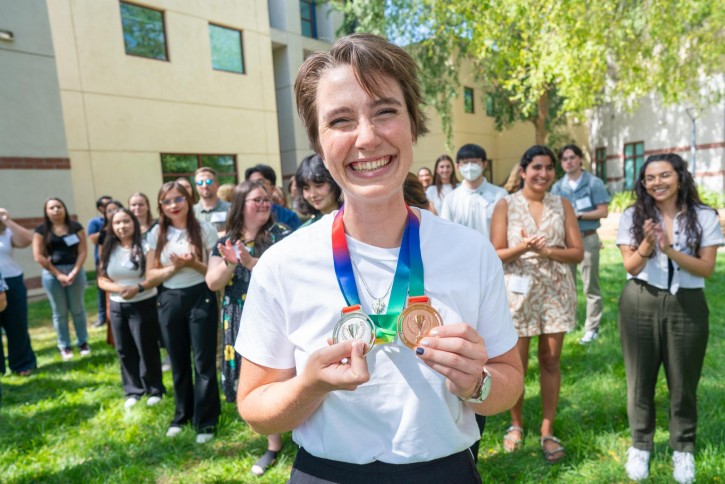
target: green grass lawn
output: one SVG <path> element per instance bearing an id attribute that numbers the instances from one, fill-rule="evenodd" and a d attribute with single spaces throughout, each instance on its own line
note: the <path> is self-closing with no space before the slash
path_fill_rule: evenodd
<path id="1" fill-rule="evenodd" d="M 251 465 L 266 448 L 266 439 L 252 432 L 239 418 L 233 405 L 223 403 L 222 417 L 215 439 L 206 445 L 196 445 L 193 430 L 187 429 L 175 440 L 163 436 L 175 410 L 172 399 L 167 397 L 158 407 L 147 408 L 143 401 L 129 412 L 123 409 L 124 398 L 115 350 L 105 344 L 105 329 L 90 329 L 93 355 L 62 362 L 56 349 L 48 302 L 42 301 L 30 305 L 31 333 L 40 369 L 28 378 L 7 375 L 2 378 L 3 401 L 0 410 L 0 482 L 238 482 L 285 483 L 296 451 L 288 433 L 280 463 L 259 479 L 248 473 Z M 526 439 L 524 449 L 514 454 L 502 453 L 501 438 L 509 422 L 508 413 L 489 418 L 481 446 L 479 468 L 484 482 L 627 482 L 623 464 L 629 440 L 626 412 L 626 386 L 617 326 L 617 299 L 625 278 L 618 250 L 609 244 L 603 252 L 601 275 L 605 309 L 600 338 L 590 346 L 580 346 L 581 328 L 566 338 L 562 359 L 563 378 L 556 433 L 566 446 L 568 457 L 554 466 L 545 463 L 537 441 L 541 415 L 536 357 L 533 353 L 526 382 Z M 698 482 L 719 482 L 725 474 L 725 387 L 722 383 L 725 361 L 725 254 L 719 253 L 717 271 L 708 284 L 707 292 L 711 315 L 709 346 L 699 392 Z M 671 455 L 667 445 L 668 396 L 662 371 L 657 389 L 658 425 L 649 482 L 671 482 Z M 90 322 L 95 320 L 95 289 L 85 293 Z M 163 378 L 169 392 L 173 389 L 169 372 Z M 583 320 L 584 301 L 579 297 L 579 321 Z"/>

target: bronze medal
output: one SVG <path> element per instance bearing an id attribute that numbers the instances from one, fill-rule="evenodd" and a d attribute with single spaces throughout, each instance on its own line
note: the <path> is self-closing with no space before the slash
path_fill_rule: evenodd
<path id="1" fill-rule="evenodd" d="M 353 311 L 351 312 L 343 313 L 343 315 L 334 328 L 332 338 L 334 344 L 355 339 L 363 341 L 366 345 L 365 350 L 365 354 L 371 350 L 375 343 L 375 326 L 372 320 L 367 315 L 360 311 Z"/>
<path id="2" fill-rule="evenodd" d="M 410 298 L 408 306 L 401 312 L 398 321 L 398 334 L 400 341 L 411 349 L 415 349 L 419 344 L 420 340 L 427 336 L 432 329 L 443 324 L 440 314 L 427 302 L 428 298 L 424 297 L 426 302 L 418 302 L 413 300 L 424 298 Z"/>

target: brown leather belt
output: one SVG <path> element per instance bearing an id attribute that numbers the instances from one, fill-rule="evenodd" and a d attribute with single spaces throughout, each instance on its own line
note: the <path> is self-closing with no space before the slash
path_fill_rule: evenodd
<path id="1" fill-rule="evenodd" d="M 593 235 L 597 233 L 598 232 L 594 229 L 595 230 L 587 230 L 582 232 L 582 236 L 587 237 Z"/>

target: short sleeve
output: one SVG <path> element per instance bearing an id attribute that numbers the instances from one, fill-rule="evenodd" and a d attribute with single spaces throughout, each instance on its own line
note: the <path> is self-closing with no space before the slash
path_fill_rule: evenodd
<path id="1" fill-rule="evenodd" d="M 699 211 L 698 216 L 702 229 L 701 247 L 718 246 L 725 245 L 725 241 L 716 211 L 709 208 L 701 208 Z"/>
<path id="2" fill-rule="evenodd" d="M 603 182 L 599 178 L 592 176 L 591 193 L 592 201 L 594 205 L 609 204 L 611 200 L 610 196 L 606 189 Z"/>
<path id="3" fill-rule="evenodd" d="M 222 236 L 224 237 L 219 238 L 217 242 L 218 243 L 215 243 L 210 256 L 214 256 L 221 257 L 221 255 L 218 249 L 218 245 L 221 244 L 225 244 L 228 238 L 227 236 Z"/>
<path id="4" fill-rule="evenodd" d="M 235 350 L 246 359 L 262 366 L 275 369 L 287 369 L 296 367 L 294 355 L 295 347 L 287 334 L 285 303 L 283 299 L 284 285 L 278 281 L 272 268 L 269 264 L 270 258 L 262 257 L 254 269 L 242 314 L 239 332 L 235 344 Z"/>
<path id="5" fill-rule="evenodd" d="M 101 218 L 99 217 L 95 217 L 90 220 L 89 221 L 87 226 L 88 228 L 88 233 L 89 235 L 97 233 L 101 230 L 103 226 L 103 222 Z"/>
<path id="6" fill-rule="evenodd" d="M 147 239 L 149 250 L 155 250 L 158 243 L 159 226 L 157 223 L 152 229 L 147 232 Z"/>
<path id="7" fill-rule="evenodd" d="M 632 237 L 630 231 L 632 224 L 633 208 L 627 208 L 622 214 L 619 225 L 618 230 L 616 242 L 617 245 L 625 245 L 629 246 L 632 242 Z"/>
<path id="8" fill-rule="evenodd" d="M 562 180 L 565 178 L 561 178 L 552 186 L 550 194 L 555 195 L 561 195 L 561 188 Z"/>
<path id="9" fill-rule="evenodd" d="M 46 227 L 42 224 L 35 227 L 34 232 L 40 234 L 38 235 L 44 236 L 46 232 L 45 228 Z"/>
<path id="10" fill-rule="evenodd" d="M 73 233 L 77 233 L 83 230 L 84 230 L 83 225 L 76 221 L 71 221 L 70 230 Z"/>

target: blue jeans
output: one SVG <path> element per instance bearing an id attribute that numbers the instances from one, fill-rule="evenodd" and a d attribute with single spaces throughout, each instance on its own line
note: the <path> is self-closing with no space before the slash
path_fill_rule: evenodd
<path id="1" fill-rule="evenodd" d="M 33 351 L 28 330 L 28 319 L 27 290 L 23 280 L 23 275 L 5 279 L 8 286 L 6 293 L 8 302 L 7 309 L 0 314 L 0 326 L 4 329 L 8 343 L 8 358 L 10 370 L 16 373 L 37 368 L 36 357 Z M 0 375 L 4 374 L 6 370 L 3 346 L 0 337 Z"/>
<path id="2" fill-rule="evenodd" d="M 84 304 L 84 292 L 87 280 L 85 272 L 82 268 L 71 286 L 64 286 L 47 270 L 42 271 L 42 285 L 48 295 L 52 311 L 53 324 L 58 336 L 58 345 L 60 349 L 67 348 L 71 346 L 68 322 L 68 312 L 72 314 L 77 340 L 79 346 L 87 342 L 86 314 Z M 60 271 L 66 274 L 72 270 L 73 265 L 61 265 L 55 267 Z"/>

